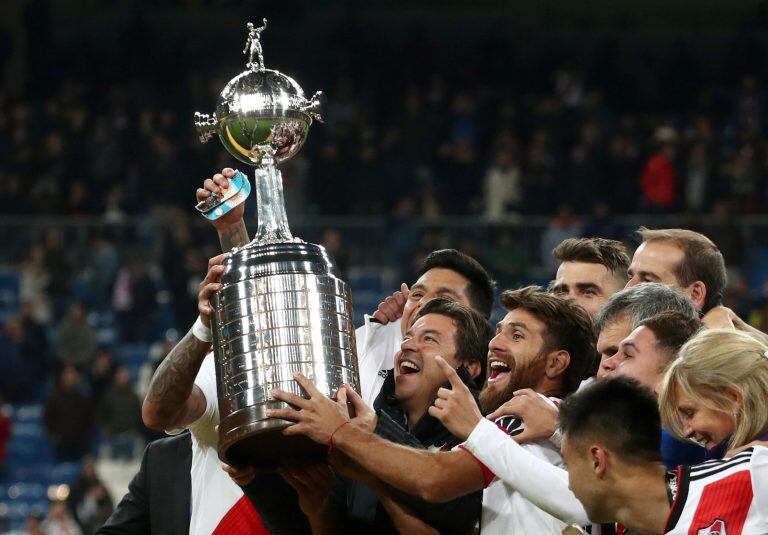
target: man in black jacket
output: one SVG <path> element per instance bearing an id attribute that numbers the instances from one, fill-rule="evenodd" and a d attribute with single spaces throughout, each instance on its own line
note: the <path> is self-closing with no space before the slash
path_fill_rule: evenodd
<path id="1" fill-rule="evenodd" d="M 401 349 L 395 357 L 395 368 L 387 373 L 383 387 L 374 405 L 376 411 L 369 424 L 377 435 L 399 444 L 436 451 L 450 449 L 461 443 L 438 420 L 427 413 L 440 388 L 446 386 L 445 378 L 434 357 L 441 356 L 455 368 L 465 384 L 476 392 L 474 378 L 480 376 L 487 346 L 492 334 L 490 323 L 477 312 L 461 304 L 442 298 L 437 298 L 424 305 L 406 333 Z M 286 469 L 283 476 L 297 491 L 300 503 L 315 533 L 348 531 L 374 533 L 416 532 L 466 533 L 476 525 L 481 509 L 481 492 L 476 492 L 442 504 L 429 503 L 416 496 L 396 491 L 378 481 L 341 457 L 332 455 L 333 466 L 340 472 L 354 479 L 335 486 L 333 493 L 317 488 L 319 483 L 331 479 L 319 477 L 317 469 Z M 310 384 L 312 399 L 308 400 L 280 393 L 276 396 L 300 407 L 305 414 L 314 410 L 313 401 L 340 408 L 346 399 L 346 390 L 340 390 L 338 405 L 313 394 Z M 280 418 L 296 419 L 293 409 L 280 410 Z M 290 427 L 290 433 L 301 432 L 302 424 L 300 419 L 298 424 Z M 321 410 L 316 417 L 325 418 Z M 358 396 L 355 403 L 362 403 Z"/>
<path id="2" fill-rule="evenodd" d="M 139 471 L 130 483 L 128 491 L 104 525 L 96 533 L 100 535 L 135 534 L 146 534 L 150 533 L 168 535 L 189 534 L 191 485 L 190 478 L 191 450 L 191 440 L 188 432 L 180 435 L 161 439 L 151 442 L 146 448 Z"/>

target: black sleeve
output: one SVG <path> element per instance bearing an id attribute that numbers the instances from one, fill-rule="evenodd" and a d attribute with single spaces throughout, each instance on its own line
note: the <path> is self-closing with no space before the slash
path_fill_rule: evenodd
<path id="1" fill-rule="evenodd" d="M 461 534 L 469 532 L 474 528 L 480 517 L 482 504 L 482 491 L 475 492 L 444 503 L 430 503 L 415 495 L 405 493 L 392 489 L 392 495 L 397 501 L 410 508 L 418 517 L 443 533 L 454 533 Z M 399 425 L 381 410 L 378 415 L 378 419 L 375 434 L 396 443 L 419 449 L 425 449 L 418 439 L 409 433 L 408 430 Z"/>
<path id="2" fill-rule="evenodd" d="M 96 531 L 96 535 L 139 534 L 147 534 L 151 532 L 149 510 L 147 499 L 146 478 L 146 469 L 149 446 L 146 447 L 139 471 L 130 482 L 128 492 L 122 499 L 103 526 Z"/>
<path id="3" fill-rule="evenodd" d="M 482 507 L 482 491 L 477 491 L 444 503 L 430 503 L 414 495 L 408 494 L 392 489 L 392 495 L 397 501 L 411 509 L 419 518 L 432 526 L 441 533 L 448 534 L 465 534 L 471 532 L 478 522 L 480 518 Z"/>
<path id="4" fill-rule="evenodd" d="M 298 497 L 293 488 L 277 473 L 259 472 L 251 483 L 242 489 L 256 509 L 265 527 L 274 535 L 311 534 L 311 530 L 307 519 L 298 504 Z"/>
<path id="5" fill-rule="evenodd" d="M 379 411 L 377 414 L 377 424 L 374 430 L 374 434 L 392 442 L 418 449 L 424 449 L 424 447 L 418 439 L 408 432 L 408 430 L 398 424 L 385 412 Z"/>

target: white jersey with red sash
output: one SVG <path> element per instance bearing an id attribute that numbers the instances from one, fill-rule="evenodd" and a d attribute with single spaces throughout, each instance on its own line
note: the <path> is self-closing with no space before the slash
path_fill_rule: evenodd
<path id="1" fill-rule="evenodd" d="M 729 458 L 709 461 L 689 467 L 679 467 L 673 472 L 677 479 L 672 483 L 674 492 L 672 506 L 665 530 L 667 535 L 768 535 L 768 448 L 758 446 L 746 450 Z"/>
<path id="2" fill-rule="evenodd" d="M 484 474 L 486 487 L 483 493 L 482 511 L 480 527 L 482 535 L 502 534 L 519 535 L 535 534 L 540 535 L 560 535 L 566 524 L 533 504 L 512 486 L 497 478 L 494 473 L 478 460 Z M 564 469 L 564 464 L 558 447 L 546 440 L 520 445 L 531 454 Z M 495 424 L 511 437 L 523 432 L 525 427 L 523 420 L 510 415 L 496 420 Z M 559 407 L 560 400 L 555 398 L 544 398 L 555 407 Z"/>
<path id="3" fill-rule="evenodd" d="M 215 427 L 219 422 L 219 416 L 215 369 L 213 354 L 206 355 L 194 383 L 200 388 L 206 399 L 206 409 L 203 415 L 189 426 L 192 437 L 191 491 L 191 506 L 190 535 L 223 535 L 268 534 L 256 510 L 241 488 L 224 472 L 217 453 L 218 437 Z"/>

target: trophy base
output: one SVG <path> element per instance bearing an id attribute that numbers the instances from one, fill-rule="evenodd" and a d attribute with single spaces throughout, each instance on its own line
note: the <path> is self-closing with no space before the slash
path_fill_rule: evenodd
<path id="1" fill-rule="evenodd" d="M 305 463 L 324 459 L 327 448 L 302 435 L 284 436 L 281 432 L 292 423 L 285 420 L 269 418 L 250 422 L 238 427 L 229 427 L 229 431 L 222 433 L 220 428 L 218 455 L 221 460 L 233 466 L 251 465 L 260 470 L 275 471 L 284 461 Z M 245 420 L 253 416 L 257 416 L 262 411 L 255 407 L 250 407 L 245 410 L 239 411 L 238 415 Z M 254 415 L 249 414 L 249 409 L 253 409 Z"/>

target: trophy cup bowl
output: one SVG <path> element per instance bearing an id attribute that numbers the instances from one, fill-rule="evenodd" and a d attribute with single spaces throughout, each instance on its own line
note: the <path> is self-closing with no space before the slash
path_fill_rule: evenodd
<path id="1" fill-rule="evenodd" d="M 202 142 L 207 141 L 216 133 L 227 150 L 240 161 L 250 165 L 260 165 L 260 155 L 254 150 L 267 144 L 275 150 L 274 158 L 275 164 L 281 163 L 296 154 L 304 144 L 313 118 L 320 120 L 319 111 L 322 105 L 322 92 L 317 92 L 309 101 L 305 97 L 304 92 L 295 80 L 277 71 L 265 69 L 245 71 L 231 80 L 220 94 L 214 115 L 195 113 L 195 123 Z"/>
<path id="2" fill-rule="evenodd" d="M 298 371 L 313 380 L 320 391 L 332 397 L 344 383 L 360 391 L 350 287 L 342 280 L 333 259 L 323 247 L 292 237 L 285 212 L 281 176 L 275 165 L 294 156 L 302 148 L 314 118 L 320 121 L 321 91 L 308 100 L 296 81 L 280 72 L 264 68 L 259 34 L 266 28 L 266 19 L 260 29 L 248 24 L 249 34 L 244 53 L 249 57 L 248 68 L 229 82 L 220 95 L 214 115 L 195 113 L 195 124 L 203 143 L 217 134 L 226 149 L 240 161 L 256 167 L 255 186 L 257 194 L 258 228 L 253 242 L 233 250 L 225 265 L 221 288 L 213 297 L 212 329 L 219 407 L 219 458 L 233 465 L 251 464 L 261 468 L 272 468 L 280 459 L 323 455 L 325 448 L 304 437 L 284 437 L 281 432 L 292 422 L 266 417 L 266 410 L 287 406 L 270 395 L 275 388 L 306 396 L 292 375 Z"/>

